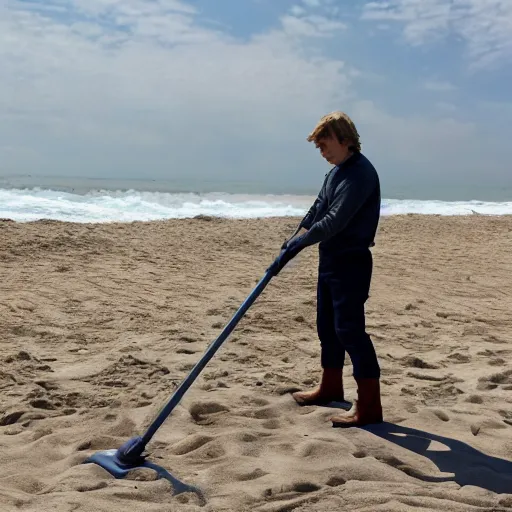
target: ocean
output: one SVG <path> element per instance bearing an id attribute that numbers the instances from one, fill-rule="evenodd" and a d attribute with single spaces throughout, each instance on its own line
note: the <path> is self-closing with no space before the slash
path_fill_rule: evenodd
<path id="1" fill-rule="evenodd" d="M 112 180 L 88 179 L 63 179 L 59 181 L 39 178 L 9 180 L 0 178 L 0 218 L 23 222 L 45 219 L 83 223 L 126 222 L 159 220 L 175 218 L 190 218 L 200 215 L 215 216 L 229 218 L 247 218 L 303 216 L 315 198 L 314 194 L 273 194 L 230 192 L 192 192 L 169 182 L 165 183 L 137 181 L 116 182 Z M 381 215 L 417 214 L 460 215 L 482 214 L 487 215 L 512 215 L 512 201 L 452 200 L 389 198 L 383 197 Z"/>

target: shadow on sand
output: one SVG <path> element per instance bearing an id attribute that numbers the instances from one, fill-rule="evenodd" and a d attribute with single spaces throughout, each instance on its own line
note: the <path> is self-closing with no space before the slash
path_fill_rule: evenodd
<path id="1" fill-rule="evenodd" d="M 444 473 L 452 473 L 453 477 L 442 476 L 438 477 L 423 477 L 425 481 L 441 482 L 446 481 L 453 481 L 462 486 L 467 485 L 477 486 L 496 493 L 512 493 L 512 461 L 507 460 L 487 455 L 463 442 L 423 431 L 390 423 L 385 422 L 378 425 L 370 425 L 362 428 L 362 429 L 425 457 L 429 459 Z M 429 450 L 429 446 L 434 441 L 443 445 L 445 449 L 439 450 L 434 449 Z"/>

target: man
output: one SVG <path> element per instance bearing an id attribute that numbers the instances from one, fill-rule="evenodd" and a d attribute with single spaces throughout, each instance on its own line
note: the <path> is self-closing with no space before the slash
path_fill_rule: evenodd
<path id="1" fill-rule="evenodd" d="M 323 116 L 307 140 L 315 143 L 324 159 L 334 166 L 326 176 L 318 197 L 300 224 L 301 233 L 283 245 L 281 253 L 268 269 L 275 275 L 304 248 L 319 243 L 319 258 L 317 296 L 317 329 L 321 347 L 322 378 L 319 387 L 310 391 L 293 393 L 293 397 L 299 405 L 325 405 L 332 401 L 344 401 L 343 368 L 346 351 L 351 358 L 358 396 L 351 410 L 330 418 L 334 426 L 359 426 L 383 421 L 380 393 L 380 369 L 373 344 L 365 329 L 365 303 L 369 296 L 373 263 L 371 251 L 380 217 L 381 198 L 379 177 L 374 167 L 362 153 L 358 132 L 350 117 L 340 111 Z"/>

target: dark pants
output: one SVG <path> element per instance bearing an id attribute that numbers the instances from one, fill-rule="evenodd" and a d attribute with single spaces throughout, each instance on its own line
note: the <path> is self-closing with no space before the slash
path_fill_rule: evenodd
<path id="1" fill-rule="evenodd" d="M 370 337 L 366 332 L 365 319 L 365 303 L 369 296 L 373 265 L 372 255 L 369 249 L 353 252 L 331 262 L 328 255 L 320 255 L 320 261 L 317 294 L 317 330 L 321 345 L 321 363 L 323 368 L 344 368 L 345 351 L 349 354 L 353 367 L 353 377 L 358 378 L 380 378 L 380 370 L 373 344 Z"/>

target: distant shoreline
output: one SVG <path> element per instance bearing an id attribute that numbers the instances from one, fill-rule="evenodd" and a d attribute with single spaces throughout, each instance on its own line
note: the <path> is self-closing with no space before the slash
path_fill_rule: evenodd
<path id="1" fill-rule="evenodd" d="M 33 188 L 0 188 L 0 218 L 11 219 L 20 222 L 27 222 L 45 219 L 84 223 L 124 222 L 193 218 L 199 216 L 240 219 L 263 218 L 286 218 L 303 216 L 314 202 L 315 196 L 284 194 L 257 194 L 218 192 L 214 193 L 147 191 L 131 189 L 125 191 L 118 189 L 114 190 L 96 189 L 79 191 L 62 188 L 58 190 L 35 187 Z M 512 214 L 512 202 L 458 201 L 391 199 L 384 197 L 382 201 L 381 215 L 386 216 L 416 214 L 454 216 L 476 215 L 499 216 Z"/>
<path id="2" fill-rule="evenodd" d="M 317 185 L 301 186 L 288 182 L 280 184 L 276 182 L 270 184 L 259 181 L 238 181 L 217 179 L 213 180 L 203 180 L 187 178 L 163 179 L 118 179 L 95 177 L 77 177 L 22 175 L 0 176 L 0 189 L 10 190 L 17 189 L 39 189 L 67 192 L 83 195 L 93 191 L 127 192 L 131 190 L 141 192 L 156 192 L 174 194 L 237 194 L 251 196 L 284 196 L 310 198 L 317 195 L 322 183 L 323 175 L 317 176 Z M 415 187 L 409 184 L 398 186 L 388 184 L 385 176 L 381 176 L 382 195 L 388 200 L 432 201 L 455 202 L 464 201 L 501 202 L 512 202 L 512 185 L 508 187 L 461 186 L 453 187 L 445 186 L 436 188 L 419 185 Z"/>

